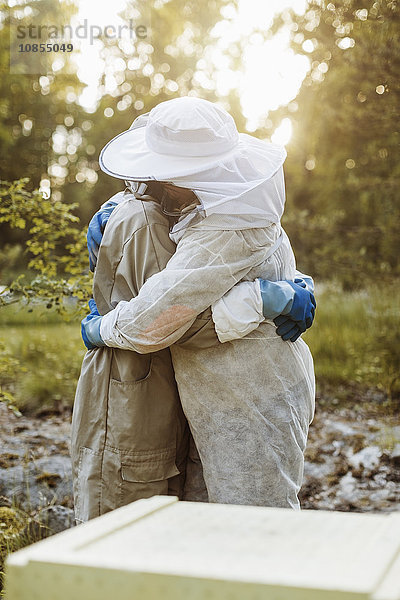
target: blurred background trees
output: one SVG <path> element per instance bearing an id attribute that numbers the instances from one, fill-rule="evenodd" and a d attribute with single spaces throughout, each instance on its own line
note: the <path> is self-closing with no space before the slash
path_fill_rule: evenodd
<path id="1" fill-rule="evenodd" d="M 288 205 L 286 213 L 286 223 L 303 268 L 319 278 L 337 278 L 347 287 L 361 286 L 366 278 L 389 278 L 399 274 L 400 239 L 398 233 L 400 214 L 398 191 L 400 180 L 399 143 L 400 105 L 400 16 L 398 3 L 385 0 L 370 1 L 340 0 L 334 3 L 311 3 L 304 16 L 292 17 L 292 45 L 296 52 L 307 52 L 311 62 L 311 68 L 295 101 L 279 111 L 277 117 L 290 116 L 294 128 L 286 169 L 288 188 Z M 282 17 L 275 24 L 277 29 L 285 22 Z"/>
<path id="2" fill-rule="evenodd" d="M 283 27 L 290 30 L 293 50 L 310 58 L 310 68 L 297 97 L 286 106 L 266 115 L 254 134 L 267 140 L 283 119 L 290 119 L 293 126 L 286 165 L 287 207 L 284 222 L 293 242 L 300 267 L 320 279 L 336 279 L 348 288 L 359 287 L 367 277 L 390 278 L 399 274 L 399 238 L 397 231 L 400 215 L 397 191 L 400 176 L 398 159 L 400 42 L 398 3 L 387 0 L 339 0 L 335 2 L 311 2 L 303 15 L 284 9 L 270 29 L 257 31 L 267 40 Z M 99 82 L 97 107 L 88 112 L 78 101 L 84 87 L 69 56 L 65 55 L 65 65 L 42 75 L 14 75 L 9 73 L 10 18 L 27 24 L 35 14 L 58 23 L 67 22 L 78 8 L 71 0 L 15 0 L 1 6 L 0 42 L 3 49 L 0 60 L 0 132 L 1 180 L 10 181 L 28 176 L 30 189 L 51 190 L 52 200 L 78 204 L 77 211 L 83 227 L 100 204 L 122 187 L 120 182 L 100 173 L 97 160 L 99 151 L 112 136 L 127 128 L 136 116 L 164 100 L 180 95 L 192 94 L 219 101 L 234 114 L 239 130 L 246 131 L 238 89 L 232 89 L 224 98 L 217 94 L 213 49 L 218 45 L 215 25 L 224 20 L 227 9 L 235 10 L 239 0 L 172 0 L 149 3 L 154 32 L 150 40 L 138 40 L 134 48 L 103 37 L 99 58 L 103 63 L 103 74 Z M 24 269 L 27 261 L 22 252 L 27 234 L 1 225 L 2 283 L 10 280 L 13 270 Z M 226 57 L 231 69 L 243 70 L 242 55 L 248 39 L 244 37 L 228 45 Z M 134 15 L 134 5 L 128 1 L 123 17 L 126 21 Z M 106 93 L 107 78 L 114 78 L 115 85 L 112 93 Z M 260 79 L 263 75 L 263 66 L 260 62 Z"/>

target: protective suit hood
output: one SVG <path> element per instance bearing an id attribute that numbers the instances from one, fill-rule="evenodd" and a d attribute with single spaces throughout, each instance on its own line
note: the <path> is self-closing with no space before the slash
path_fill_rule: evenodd
<path id="1" fill-rule="evenodd" d="M 284 209 L 285 196 L 282 166 L 286 157 L 286 150 L 282 147 L 242 133 L 238 133 L 234 120 L 223 108 L 206 100 L 192 97 L 183 97 L 160 103 L 149 112 L 136 118 L 130 129 L 116 136 L 102 149 L 99 160 L 101 169 L 112 176 L 129 181 L 155 180 L 169 182 L 192 190 L 199 199 L 204 216 L 219 215 L 219 227 L 223 226 L 223 219 L 230 229 L 267 226 L 271 222 L 279 222 Z"/>

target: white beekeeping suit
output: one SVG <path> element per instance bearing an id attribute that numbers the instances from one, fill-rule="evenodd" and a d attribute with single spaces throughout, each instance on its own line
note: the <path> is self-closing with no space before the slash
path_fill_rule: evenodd
<path id="1" fill-rule="evenodd" d="M 201 458 L 210 501 L 217 502 L 299 508 L 297 494 L 301 485 L 308 427 L 314 412 L 314 377 L 312 357 L 305 341 L 285 342 L 277 335 L 273 322 L 263 321 L 260 298 L 255 284 L 245 284 L 230 292 L 235 284 L 261 278 L 273 281 L 294 279 L 296 266 L 290 243 L 280 224 L 284 206 L 283 162 L 286 154 L 283 149 L 237 132 L 233 120 L 225 111 L 206 101 L 193 98 L 180 98 L 160 104 L 141 120 L 141 125 L 118 136 L 103 149 L 100 164 L 106 172 L 124 179 L 157 179 L 193 190 L 201 203 L 181 219 L 172 231 L 171 237 L 177 244 L 176 251 L 163 270 L 148 279 L 137 296 L 128 302 L 122 301 L 102 319 L 100 335 L 108 346 L 148 353 L 170 346 L 180 398 Z M 191 325 L 196 316 L 211 305 L 220 339 L 230 340 L 218 346 L 201 350 L 173 345 Z M 230 335 L 230 327 L 237 329 L 238 318 L 230 316 L 235 293 L 247 298 L 244 311 L 246 326 Z"/>

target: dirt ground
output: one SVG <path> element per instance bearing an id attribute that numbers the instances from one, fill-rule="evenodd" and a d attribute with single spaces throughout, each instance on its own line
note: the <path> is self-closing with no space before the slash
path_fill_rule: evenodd
<path id="1" fill-rule="evenodd" d="M 305 467 L 304 482 L 300 494 L 302 507 L 306 509 L 317 509 L 366 512 L 386 512 L 400 510 L 400 428 L 398 415 L 389 415 L 371 410 L 371 403 L 365 410 L 335 407 L 327 409 L 322 402 L 317 408 L 314 420 L 310 428 Z M 70 411 L 60 415 L 44 415 L 40 417 L 15 416 L 4 404 L 0 404 L 0 495 L 5 503 L 13 495 L 12 482 L 17 483 L 17 478 L 30 477 L 31 494 L 30 501 L 51 502 L 72 508 L 72 487 L 69 457 Z"/>

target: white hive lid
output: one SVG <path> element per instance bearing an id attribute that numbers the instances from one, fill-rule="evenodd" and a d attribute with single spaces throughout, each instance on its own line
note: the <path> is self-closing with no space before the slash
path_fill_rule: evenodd
<path id="1" fill-rule="evenodd" d="M 400 600 L 400 570 L 394 566 L 400 563 L 400 514 L 379 515 L 317 511 L 294 511 L 287 509 L 180 502 L 170 497 L 155 497 L 137 502 L 13 554 L 8 561 L 7 582 L 7 600 L 71 600 L 105 600 L 168 599 L 213 598 L 218 599 L 331 600 L 369 599 L 374 600 Z"/>

